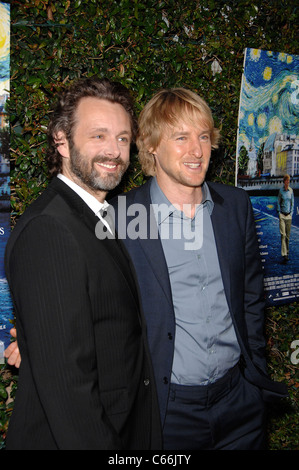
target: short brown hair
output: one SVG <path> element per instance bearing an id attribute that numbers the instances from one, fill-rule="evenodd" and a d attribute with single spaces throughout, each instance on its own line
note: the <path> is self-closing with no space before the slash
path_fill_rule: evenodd
<path id="1" fill-rule="evenodd" d="M 139 129 L 136 142 L 139 152 L 139 159 L 144 173 L 149 176 L 155 176 L 155 159 L 149 149 L 156 149 L 159 144 L 166 129 L 176 126 L 181 121 L 190 122 L 194 125 L 200 123 L 208 128 L 211 134 L 211 138 L 212 148 L 217 148 L 220 135 L 219 131 L 214 126 L 214 122 L 210 108 L 202 98 L 190 90 L 183 88 L 175 88 L 171 89 L 164 89 L 155 94 L 151 100 L 146 105 L 140 114 L 139 119 Z"/>
<path id="2" fill-rule="evenodd" d="M 62 158 L 59 152 L 55 141 L 59 131 L 63 131 L 70 144 L 73 144 L 73 131 L 76 121 L 76 111 L 81 99 L 87 97 L 94 97 L 122 105 L 125 110 L 128 114 L 130 118 L 132 135 L 132 139 L 134 142 L 137 131 L 137 120 L 135 114 L 133 100 L 128 89 L 120 83 L 111 81 L 107 79 L 101 79 L 94 77 L 79 80 L 66 89 L 60 96 L 51 116 L 50 122 L 48 128 L 48 148 L 47 161 L 50 174 L 55 175 L 61 171 L 62 167 Z"/>

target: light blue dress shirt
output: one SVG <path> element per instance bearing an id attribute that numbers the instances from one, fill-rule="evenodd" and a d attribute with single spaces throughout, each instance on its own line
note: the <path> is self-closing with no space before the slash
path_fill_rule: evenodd
<path id="1" fill-rule="evenodd" d="M 159 232 L 169 272 L 176 323 L 175 346 L 171 382 L 186 385 L 204 385 L 215 382 L 237 363 L 240 357 L 240 350 L 227 303 L 222 280 L 211 220 L 210 216 L 214 206 L 207 184 L 203 185 L 203 201 L 197 208 L 195 216 L 192 220 L 171 204 L 161 190 L 154 177 L 151 186 L 151 195 L 152 205 L 159 228 Z"/>
<path id="2" fill-rule="evenodd" d="M 286 191 L 284 187 L 281 187 L 279 191 L 277 202 L 277 206 L 278 212 L 281 212 L 286 215 L 287 214 L 293 215 L 294 205 L 294 196 L 292 188 L 290 186 Z"/>

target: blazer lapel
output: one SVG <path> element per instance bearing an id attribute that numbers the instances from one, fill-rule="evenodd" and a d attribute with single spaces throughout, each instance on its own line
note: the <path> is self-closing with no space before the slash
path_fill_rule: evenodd
<path id="1" fill-rule="evenodd" d="M 134 203 L 141 204 L 143 205 L 145 209 L 140 218 L 140 223 L 143 227 L 146 226 L 147 235 L 145 239 L 139 237 L 136 242 L 139 243 L 158 282 L 171 306 L 173 305 L 172 300 L 171 288 L 170 283 L 168 270 L 161 242 L 156 224 L 155 216 L 151 206 L 150 189 L 150 181 L 147 182 L 135 192 Z M 150 233 L 154 226 L 155 229 L 152 231 L 156 233 Z"/>
<path id="2" fill-rule="evenodd" d="M 51 183 L 52 188 L 56 191 L 60 193 L 67 202 L 74 213 L 77 217 L 81 218 L 83 223 L 90 229 L 96 238 L 95 230 L 96 224 L 101 222 L 100 220 L 93 212 L 78 194 L 77 194 L 62 181 L 58 178 L 54 178 Z M 116 239 L 105 239 L 99 241 L 102 245 L 109 253 L 110 256 L 114 261 L 118 269 L 122 271 L 124 279 L 137 302 L 138 297 L 136 287 L 136 283 L 130 268 L 131 261 L 128 258 L 126 251 L 121 242 Z"/>
<path id="3" fill-rule="evenodd" d="M 232 312 L 231 299 L 232 301 L 231 290 L 231 272 L 230 267 L 229 244 L 229 239 L 230 235 L 227 220 L 227 216 L 224 201 L 221 195 L 211 187 L 208 183 L 212 198 L 214 203 L 214 207 L 212 212 L 211 219 L 214 232 L 216 246 L 217 250 L 221 273 L 227 300 L 230 309 Z"/>
<path id="4" fill-rule="evenodd" d="M 114 261 L 117 268 L 122 271 L 125 284 L 126 282 L 133 295 L 134 299 L 138 302 L 138 296 L 136 286 L 136 281 L 132 273 L 131 261 L 122 242 L 117 237 L 114 239 L 105 238 L 105 239 L 99 241 L 102 245 L 109 253 L 110 256 Z M 95 230 L 97 223 L 102 223 L 98 217 L 91 211 L 89 207 L 85 204 L 82 214 L 85 224 L 91 229 L 96 237 Z"/>

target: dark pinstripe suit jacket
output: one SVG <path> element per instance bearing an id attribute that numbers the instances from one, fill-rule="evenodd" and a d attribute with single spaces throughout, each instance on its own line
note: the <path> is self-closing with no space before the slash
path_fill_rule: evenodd
<path id="1" fill-rule="evenodd" d="M 11 234 L 6 251 L 6 271 L 14 303 L 17 322 L 18 340 L 22 357 L 16 400 L 8 432 L 6 449 L 159 449 L 161 440 L 160 423 L 153 376 L 147 347 L 144 320 L 139 307 L 139 297 L 130 263 L 120 242 L 115 240 L 98 240 L 95 235 L 95 226 L 98 220 L 81 198 L 59 179 L 54 178 L 46 190 L 26 211 Z"/>

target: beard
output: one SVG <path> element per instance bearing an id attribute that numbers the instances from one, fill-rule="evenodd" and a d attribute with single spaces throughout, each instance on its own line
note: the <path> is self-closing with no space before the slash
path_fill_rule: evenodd
<path id="1" fill-rule="evenodd" d="M 91 160 L 84 155 L 74 146 L 70 150 L 70 168 L 73 173 L 84 185 L 93 190 L 108 191 L 113 190 L 120 182 L 129 165 L 129 162 L 125 162 L 119 157 L 111 159 L 102 155 L 97 155 Z M 118 166 L 114 173 L 108 173 L 105 175 L 100 175 L 98 171 L 94 168 L 96 163 L 104 163 L 117 164 Z"/>

